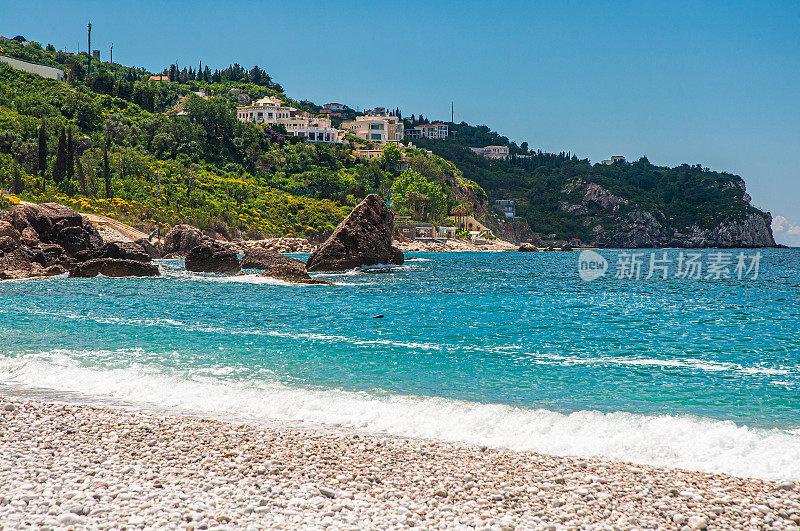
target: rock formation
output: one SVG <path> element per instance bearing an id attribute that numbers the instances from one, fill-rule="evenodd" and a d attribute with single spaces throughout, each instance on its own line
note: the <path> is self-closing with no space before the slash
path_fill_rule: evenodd
<path id="1" fill-rule="evenodd" d="M 536 252 L 539 250 L 535 245 L 528 243 L 522 243 L 517 250 L 520 252 Z"/>
<path id="2" fill-rule="evenodd" d="M 241 268 L 236 251 L 210 240 L 203 242 L 190 250 L 186 256 L 185 261 L 185 266 L 188 271 L 199 272 L 212 272 L 228 274 L 234 274 L 239 272 Z"/>
<path id="3" fill-rule="evenodd" d="M 353 210 L 339 225 L 328 239 L 315 251 L 310 256 L 306 266 L 307 271 L 342 271 L 362 266 L 381 264 L 403 264 L 403 252 L 392 246 L 393 225 L 394 217 L 381 198 L 375 194 L 370 194 L 360 203 Z"/>
<path id="4" fill-rule="evenodd" d="M 251 249 L 244 252 L 244 256 L 240 262 L 242 269 L 258 269 L 264 271 L 259 275 L 270 277 L 289 282 L 308 284 L 317 284 L 334 285 L 327 281 L 310 277 L 306 271 L 306 265 L 301 261 L 270 251 L 262 249 Z"/>
<path id="5" fill-rule="evenodd" d="M 171 228 L 165 236 L 163 246 L 163 255 L 184 255 L 202 243 L 212 242 L 213 240 L 206 236 L 198 229 L 189 225 L 183 224 Z"/>
<path id="6" fill-rule="evenodd" d="M 112 263 L 94 264 L 87 266 L 81 263 L 95 259 L 135 259 L 139 264 L 150 261 L 150 257 L 141 246 L 131 243 L 120 244 L 114 243 L 104 244 L 100 235 L 94 226 L 75 211 L 63 205 L 52 203 L 37 205 L 24 203 L 16 206 L 9 211 L 0 214 L 0 279 L 21 278 L 56 275 L 77 268 L 76 276 L 93 276 L 99 273 L 109 276 L 148 275 L 159 274 L 156 265 L 145 268 Z"/>
<path id="7" fill-rule="evenodd" d="M 109 277 L 124 277 L 135 276 L 140 277 L 155 276 L 159 276 L 159 269 L 157 265 L 136 260 L 105 258 L 94 259 L 78 264 L 71 269 L 69 273 L 69 277 L 74 277 L 85 278 L 98 276 L 100 274 Z"/>

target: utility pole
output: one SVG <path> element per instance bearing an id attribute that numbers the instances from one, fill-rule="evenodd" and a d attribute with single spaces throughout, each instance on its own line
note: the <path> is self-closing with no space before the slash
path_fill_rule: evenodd
<path id="1" fill-rule="evenodd" d="M 92 24 L 89 22 L 87 26 L 88 30 L 88 38 L 87 61 L 87 77 L 91 77 L 91 54 L 92 56 L 91 47 L 91 36 Z"/>
<path id="2" fill-rule="evenodd" d="M 113 43 L 111 43 L 110 50 L 110 62 L 113 66 Z"/>
<path id="3" fill-rule="evenodd" d="M 451 123 L 454 123 L 454 103 L 455 102 L 451 101 Z"/>

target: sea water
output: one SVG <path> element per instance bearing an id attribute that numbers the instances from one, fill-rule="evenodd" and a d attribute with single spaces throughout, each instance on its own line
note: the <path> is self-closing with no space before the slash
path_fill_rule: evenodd
<path id="1" fill-rule="evenodd" d="M 354 429 L 369 433 L 418 437 L 564 455 L 620 460 L 769 479 L 800 479 L 800 250 L 761 250 L 758 275 L 711 278 L 669 278 L 609 274 L 587 283 L 578 273 L 578 253 L 412 253 L 406 264 L 320 276 L 336 285 L 292 285 L 254 274 L 228 276 L 188 273 L 180 260 L 160 260 L 161 278 L 44 279 L 0 282 L 0 392 L 35 393 L 52 398 L 203 415 L 240 421 Z M 609 263 L 619 262 L 623 251 L 600 251 Z"/>

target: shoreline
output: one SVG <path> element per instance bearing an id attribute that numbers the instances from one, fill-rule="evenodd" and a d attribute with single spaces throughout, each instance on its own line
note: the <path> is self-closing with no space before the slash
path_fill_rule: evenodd
<path id="1" fill-rule="evenodd" d="M 12 526 L 175 527 L 202 529 L 217 527 L 355 528 L 479 528 L 512 529 L 579 527 L 719 528 L 751 526 L 790 529 L 800 524 L 800 489 L 791 484 L 626 463 L 556 456 L 399 437 L 273 427 L 65 403 L 0 393 L 0 415 L 4 429 L 0 433 L 0 520 Z"/>

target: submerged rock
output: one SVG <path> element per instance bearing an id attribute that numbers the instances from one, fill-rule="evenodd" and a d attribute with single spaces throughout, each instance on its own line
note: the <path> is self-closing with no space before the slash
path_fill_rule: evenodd
<path id="1" fill-rule="evenodd" d="M 158 265 L 135 260 L 118 259 L 110 258 L 93 259 L 76 265 L 69 271 L 69 277 L 87 278 L 96 276 L 100 274 L 109 277 L 124 277 L 135 276 L 139 277 L 154 276 L 160 276 Z"/>
<path id="2" fill-rule="evenodd" d="M 310 277 L 306 271 L 304 262 L 264 249 L 248 249 L 245 253 L 241 261 L 241 267 L 244 269 L 258 269 L 264 271 L 258 276 L 265 276 L 289 282 L 308 284 L 317 284 L 334 285 L 327 281 Z"/>
<path id="3" fill-rule="evenodd" d="M 370 194 L 360 203 L 353 210 L 339 225 L 328 239 L 315 251 L 310 256 L 306 266 L 307 271 L 341 271 L 367 265 L 386 264 L 403 264 L 403 252 L 392 246 L 392 238 L 394 217 L 381 198 L 375 194 Z"/>
<path id="4" fill-rule="evenodd" d="M 229 274 L 235 274 L 241 270 L 237 252 L 217 243 L 209 240 L 204 242 L 190 250 L 185 259 L 185 266 L 188 271 L 199 272 L 213 272 Z"/>

